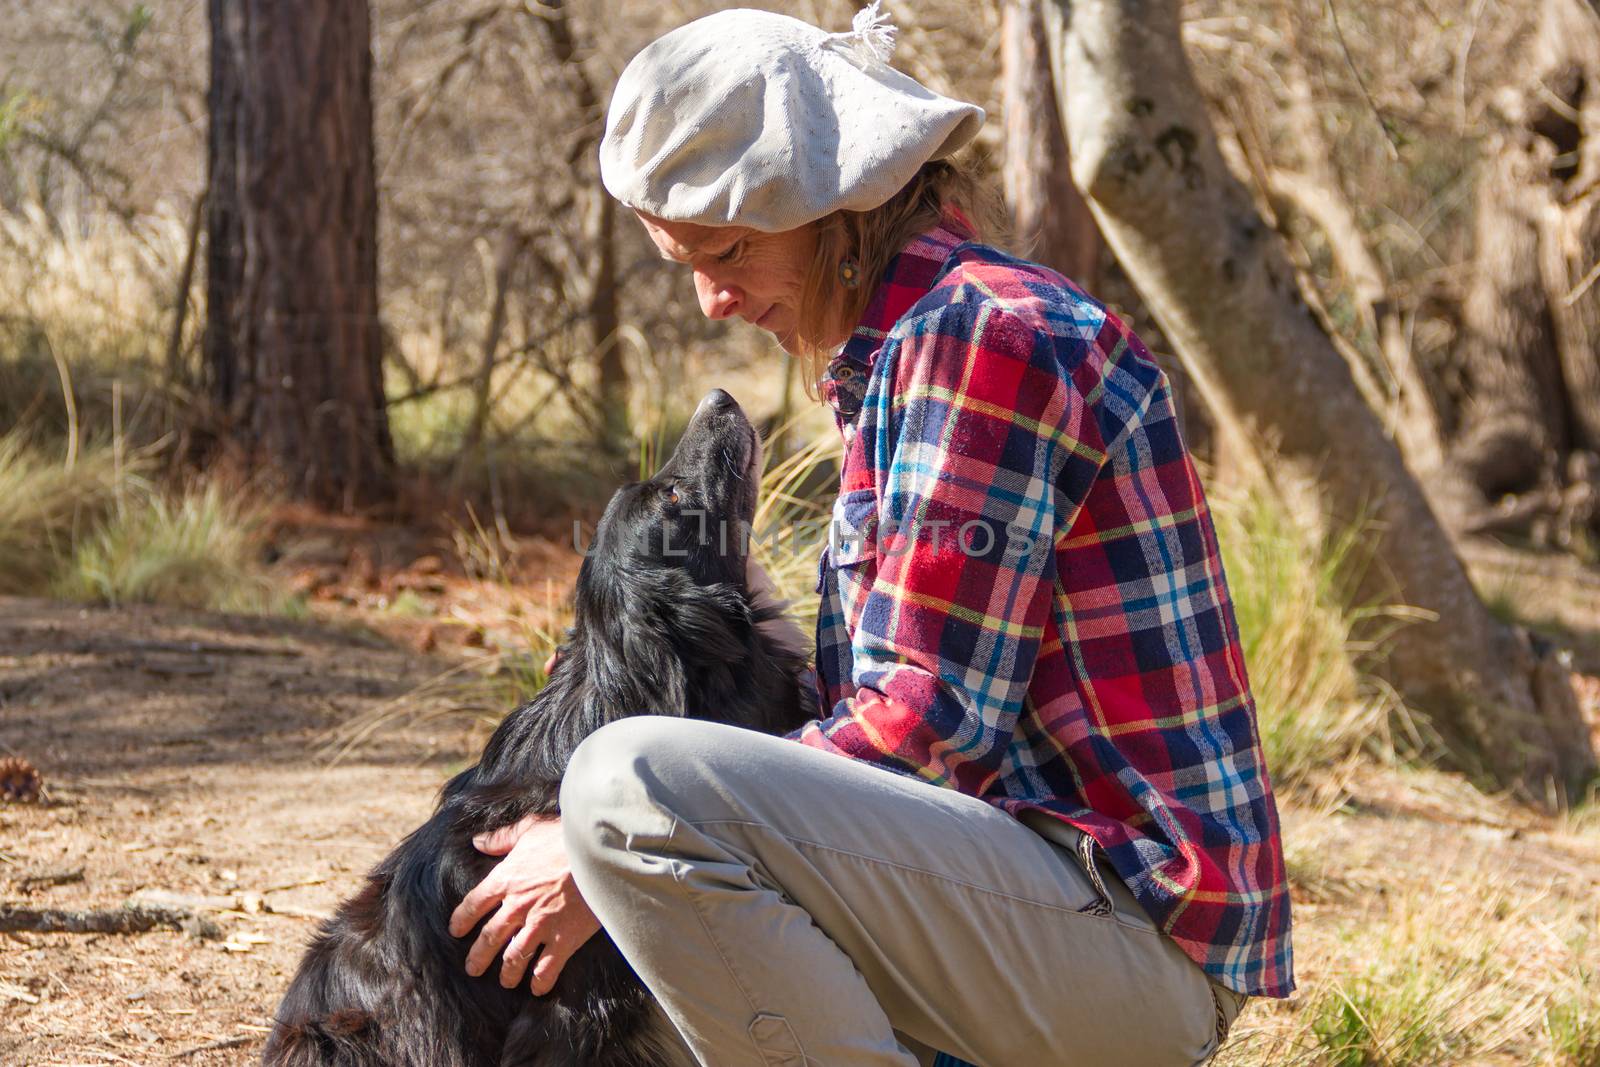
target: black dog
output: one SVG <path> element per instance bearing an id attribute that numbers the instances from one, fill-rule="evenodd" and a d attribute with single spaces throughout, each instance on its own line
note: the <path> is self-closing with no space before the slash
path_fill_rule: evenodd
<path id="1" fill-rule="evenodd" d="M 603 931 L 571 957 L 551 993 L 532 997 L 526 977 L 516 990 L 500 988 L 497 962 L 479 979 L 467 976 L 463 962 L 474 937 L 454 938 L 447 931 L 449 913 L 498 861 L 474 850 L 472 836 L 516 822 L 528 813 L 555 813 L 561 776 L 578 742 L 607 721 L 642 712 L 707 718 L 774 733 L 790 730 L 809 717 L 812 700 L 797 681 L 804 665 L 797 632 L 766 597 L 764 580 L 750 582 L 745 533 L 754 514 L 761 460 L 759 439 L 735 401 L 718 389 L 703 400 L 674 454 L 653 479 L 619 489 L 608 505 L 576 584 L 574 625 L 547 687 L 500 723 L 475 767 L 450 780 L 432 817 L 374 869 L 364 888 L 318 931 L 280 1007 L 262 1061 L 272 1067 L 672 1067 L 694 1062 L 648 992 Z"/>

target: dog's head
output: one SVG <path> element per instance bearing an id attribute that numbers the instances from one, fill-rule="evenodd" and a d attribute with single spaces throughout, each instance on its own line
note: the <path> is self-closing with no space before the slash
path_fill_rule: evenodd
<path id="1" fill-rule="evenodd" d="M 618 574 L 646 573 L 681 575 L 700 587 L 726 585 L 744 588 L 750 526 L 756 506 L 762 463 L 761 440 L 734 398 L 718 388 L 702 399 L 672 455 L 650 479 L 622 486 L 613 496 L 599 524 L 579 578 L 578 611 L 602 605 L 584 602 L 584 588 L 615 586 Z"/>
<path id="2" fill-rule="evenodd" d="M 748 557 L 762 466 L 761 440 L 736 401 L 719 388 L 703 398 L 670 459 L 649 479 L 621 487 L 607 506 L 580 571 L 575 593 L 574 627 L 552 684 L 581 677 L 593 696 L 596 716 L 585 716 L 584 729 L 594 729 L 604 719 L 637 712 L 715 717 L 777 732 L 796 724 L 795 677 L 802 665 L 798 644 L 782 631 L 781 605 L 770 602 Z M 759 704 L 773 709 L 750 722 L 750 709 Z"/>

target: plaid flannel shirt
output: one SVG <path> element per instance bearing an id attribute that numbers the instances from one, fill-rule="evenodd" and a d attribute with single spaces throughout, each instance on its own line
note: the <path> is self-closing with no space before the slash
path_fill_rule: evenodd
<path id="1" fill-rule="evenodd" d="M 1167 378 L 1129 328 L 1065 277 L 968 240 L 960 219 L 951 216 L 896 257 L 857 328 L 825 372 L 821 386 L 846 442 L 830 540 L 820 561 L 816 675 L 821 717 L 789 735 L 798 741 L 979 797 L 1011 812 L 1041 809 L 1089 834 L 1155 922 L 1216 981 L 1243 994 L 1283 997 L 1293 989 L 1289 901 L 1278 826 L 1237 630 L 1207 504 L 1177 425 Z"/>

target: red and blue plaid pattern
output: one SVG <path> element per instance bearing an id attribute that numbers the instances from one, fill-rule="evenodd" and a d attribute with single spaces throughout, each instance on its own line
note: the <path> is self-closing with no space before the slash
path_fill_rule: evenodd
<path id="1" fill-rule="evenodd" d="M 1215 980 L 1240 993 L 1281 997 L 1293 990 L 1289 901 L 1278 825 L 1236 626 L 1205 496 L 1176 422 L 1167 379 L 1131 330 L 1060 274 L 968 241 L 955 218 L 912 243 L 891 265 L 867 312 L 821 382 L 847 443 L 831 538 L 820 565 L 817 680 L 823 715 L 790 736 L 805 743 L 978 796 L 1013 813 L 1043 809 L 1090 834 L 1151 917 Z"/>

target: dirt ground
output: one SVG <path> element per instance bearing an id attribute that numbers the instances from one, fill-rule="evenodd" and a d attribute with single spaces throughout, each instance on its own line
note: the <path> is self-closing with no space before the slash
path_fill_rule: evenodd
<path id="1" fill-rule="evenodd" d="M 206 897 L 257 894 L 266 908 L 210 913 L 221 936 L 204 939 L 174 930 L 131 935 L 0 934 L 0 1064 L 236 1064 L 256 1060 L 270 1016 L 315 921 L 356 886 L 361 875 L 430 810 L 436 789 L 482 742 L 482 725 L 459 714 L 385 728 L 354 756 L 330 768 L 322 751 L 331 729 L 380 710 L 447 666 L 356 630 L 315 623 L 213 616 L 151 608 L 91 609 L 40 601 L 0 599 L 0 754 L 24 755 L 43 771 L 49 792 L 45 803 L 0 805 L 0 899 L 38 908 L 115 908 L 136 894 L 152 890 Z"/>
<path id="2" fill-rule="evenodd" d="M 0 934 L 0 1065 L 243 1064 L 256 1061 L 275 1006 L 316 920 L 358 885 L 361 874 L 430 811 L 439 784 L 473 757 L 486 734 L 483 720 L 461 712 L 396 717 L 340 763 L 329 764 L 328 742 L 338 731 L 393 711 L 439 710 L 449 702 L 417 694 L 458 660 L 462 647 L 435 634 L 444 624 L 396 618 L 388 640 L 356 624 L 221 616 L 154 608 L 96 609 L 42 601 L 0 598 L 0 755 L 24 755 L 44 772 L 49 793 L 43 803 L 0 805 L 0 903 L 64 909 L 112 908 L 154 891 L 239 906 L 206 912 L 216 927 L 203 937 L 172 929 L 133 935 Z M 1432 900 L 1458 882 L 1478 893 L 1485 871 L 1510 894 L 1534 895 L 1574 930 L 1600 929 L 1600 833 L 1479 795 L 1448 775 L 1371 770 L 1356 785 L 1360 800 L 1334 817 L 1285 797 L 1284 823 L 1295 887 L 1297 957 L 1303 991 L 1338 979 L 1351 938 L 1402 899 Z M 1555 583 L 1572 596 L 1540 596 L 1524 561 L 1503 556 L 1479 560 L 1480 582 L 1519 602 L 1541 604 L 1552 625 L 1580 638 L 1579 670 L 1600 667 L 1600 601 L 1569 575 Z M 1315 1060 L 1303 1044 L 1306 996 L 1246 1013 L 1225 1063 L 1251 1065 Z M 1459 1062 L 1532 1063 L 1534 1047 L 1518 1036 L 1494 1053 Z M 466 608 L 450 608 L 448 630 L 473 632 Z"/>

